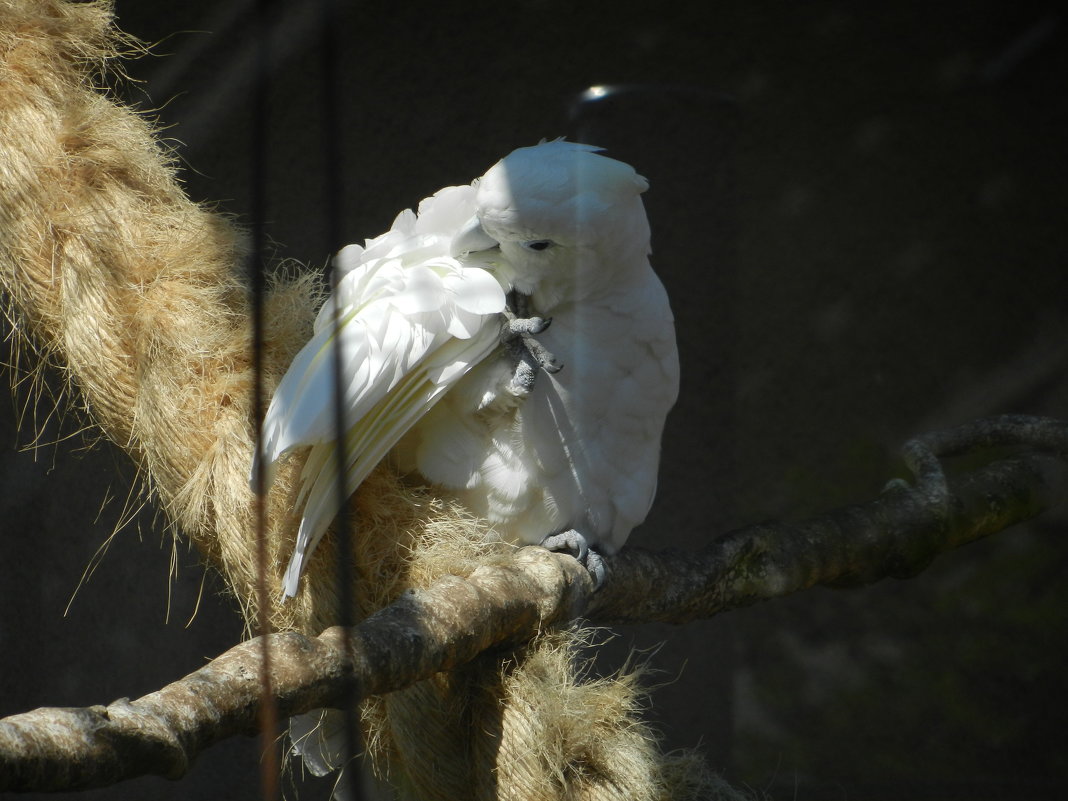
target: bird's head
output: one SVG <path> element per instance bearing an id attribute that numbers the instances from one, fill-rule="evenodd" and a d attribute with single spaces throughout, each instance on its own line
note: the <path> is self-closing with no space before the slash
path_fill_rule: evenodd
<path id="1" fill-rule="evenodd" d="M 499 247 L 501 258 L 495 261 L 499 279 L 533 298 L 542 313 L 566 299 L 580 299 L 584 294 L 621 278 L 620 271 L 643 268 L 649 251 L 649 227 L 639 195 L 649 184 L 627 164 L 598 154 L 598 147 L 557 140 L 516 150 L 495 165 L 475 183 L 477 213 L 453 239 L 452 249 L 457 255 Z"/>

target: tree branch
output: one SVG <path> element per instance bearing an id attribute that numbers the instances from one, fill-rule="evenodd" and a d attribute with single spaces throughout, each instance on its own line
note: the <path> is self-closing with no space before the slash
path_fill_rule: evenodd
<path id="1" fill-rule="evenodd" d="M 107 786 L 120 780 L 150 773 L 176 779 L 186 772 L 196 755 L 218 741 L 237 734 L 254 735 L 258 730 L 257 710 L 260 700 L 264 639 L 271 650 L 271 682 L 283 717 L 312 709 L 337 705 L 352 682 L 363 697 L 394 691 L 464 663 L 491 648 L 524 642 L 546 627 L 574 616 L 592 592 L 592 581 L 576 560 L 535 547 L 519 550 L 508 566 L 478 568 L 467 578 L 447 576 L 425 591 L 411 590 L 351 631 L 352 652 L 345 655 L 343 629 L 334 626 L 315 639 L 291 632 L 253 639 L 227 651 L 204 667 L 158 691 L 131 702 L 124 698 L 111 704 L 80 709 L 44 708 L 0 720 L 0 790 L 60 790 Z"/>
<path id="2" fill-rule="evenodd" d="M 352 681 L 363 696 L 392 692 L 467 662 L 487 651 L 522 644 L 547 627 L 584 615 L 596 623 L 654 620 L 681 623 L 821 584 L 837 586 L 914 575 L 939 554 L 1035 516 L 1053 505 L 1053 486 L 1064 479 L 1063 463 L 1034 454 L 998 461 L 951 482 L 944 503 L 931 501 L 926 488 L 893 482 L 878 499 L 794 524 L 760 524 L 724 534 L 696 554 L 628 548 L 609 560 L 610 580 L 595 596 L 587 573 L 571 558 L 536 548 L 519 549 L 508 565 L 480 567 L 466 578 L 447 576 L 425 591 L 412 590 L 352 629 L 352 652 L 344 653 L 342 631 L 335 626 L 314 639 L 293 633 L 270 635 L 272 678 L 282 717 L 338 703 Z M 176 778 L 184 774 L 197 754 L 226 737 L 256 733 L 263 637 L 231 649 L 203 668 L 144 698 L 81 709 L 41 709 L 0 720 L 0 790 L 57 790 L 101 786 L 148 773 Z"/>
<path id="3" fill-rule="evenodd" d="M 886 577 L 905 578 L 921 572 L 937 555 L 982 538 L 1040 514 L 1054 504 L 1053 486 L 1064 485 L 1064 465 L 1048 457 L 1033 455 L 996 462 L 954 481 L 948 497 L 948 511 L 926 497 L 925 489 L 892 482 L 880 497 L 864 505 L 845 507 L 799 523 L 764 523 L 735 530 L 718 538 L 696 554 L 671 550 L 656 553 L 627 547 L 609 562 L 610 579 L 590 604 L 589 617 L 599 623 L 652 622 L 683 623 L 820 585 L 843 587 L 874 582 Z"/>

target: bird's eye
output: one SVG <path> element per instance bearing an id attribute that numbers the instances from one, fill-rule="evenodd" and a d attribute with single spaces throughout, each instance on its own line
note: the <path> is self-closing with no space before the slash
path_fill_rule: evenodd
<path id="1" fill-rule="evenodd" d="M 520 243 L 523 248 L 533 251 L 543 251 L 548 249 L 554 245 L 552 240 L 533 240 Z"/>

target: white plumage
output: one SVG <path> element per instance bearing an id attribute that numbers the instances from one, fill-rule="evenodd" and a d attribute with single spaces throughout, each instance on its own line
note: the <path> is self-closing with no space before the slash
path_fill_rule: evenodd
<path id="1" fill-rule="evenodd" d="M 332 356 L 334 302 L 340 307 L 341 377 L 347 428 L 343 440 L 346 488 L 351 493 L 383 457 L 452 493 L 511 542 L 536 544 L 560 532 L 573 532 L 602 552 L 614 552 L 646 515 L 655 491 L 661 432 L 678 390 L 678 365 L 673 322 L 665 291 L 649 264 L 649 227 L 639 195 L 648 185 L 630 166 L 597 154 L 597 148 L 557 140 L 512 152 L 471 186 L 445 188 L 420 204 L 418 214 L 402 211 L 389 232 L 361 246 L 349 245 L 338 254 L 334 266 L 343 272 L 336 293 L 319 313 L 313 338 L 297 356 L 277 389 L 263 424 L 263 461 L 268 485 L 277 459 L 292 448 L 311 445 L 298 502 L 305 502 L 296 550 L 285 575 L 284 594 L 295 595 L 304 565 L 337 512 Z M 564 367 L 554 374 L 541 369 L 506 331 L 526 327 L 508 323 L 507 294 L 552 323 L 535 337 Z"/>

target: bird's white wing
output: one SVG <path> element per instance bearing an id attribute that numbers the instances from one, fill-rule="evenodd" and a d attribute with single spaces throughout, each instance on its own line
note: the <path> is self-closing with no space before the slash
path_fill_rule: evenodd
<path id="1" fill-rule="evenodd" d="M 298 446 L 312 446 L 303 471 L 298 504 L 305 503 L 295 551 L 285 574 L 284 594 L 294 596 L 305 564 L 338 510 L 337 465 L 341 461 L 347 498 L 408 429 L 424 415 L 456 381 L 497 347 L 505 295 L 495 276 L 478 265 L 464 264 L 447 254 L 453 229 L 469 216 L 470 187 L 451 187 L 421 204 L 419 217 L 409 211 L 399 215 L 390 232 L 360 247 L 351 245 L 339 253 L 336 264 L 343 273 L 336 291 L 320 311 L 312 340 L 299 352 L 277 388 L 263 424 L 262 462 L 255 462 L 252 473 L 263 468 L 268 487 L 278 458 Z M 333 347 L 341 347 L 340 375 L 344 430 L 339 438 L 335 428 Z"/>

